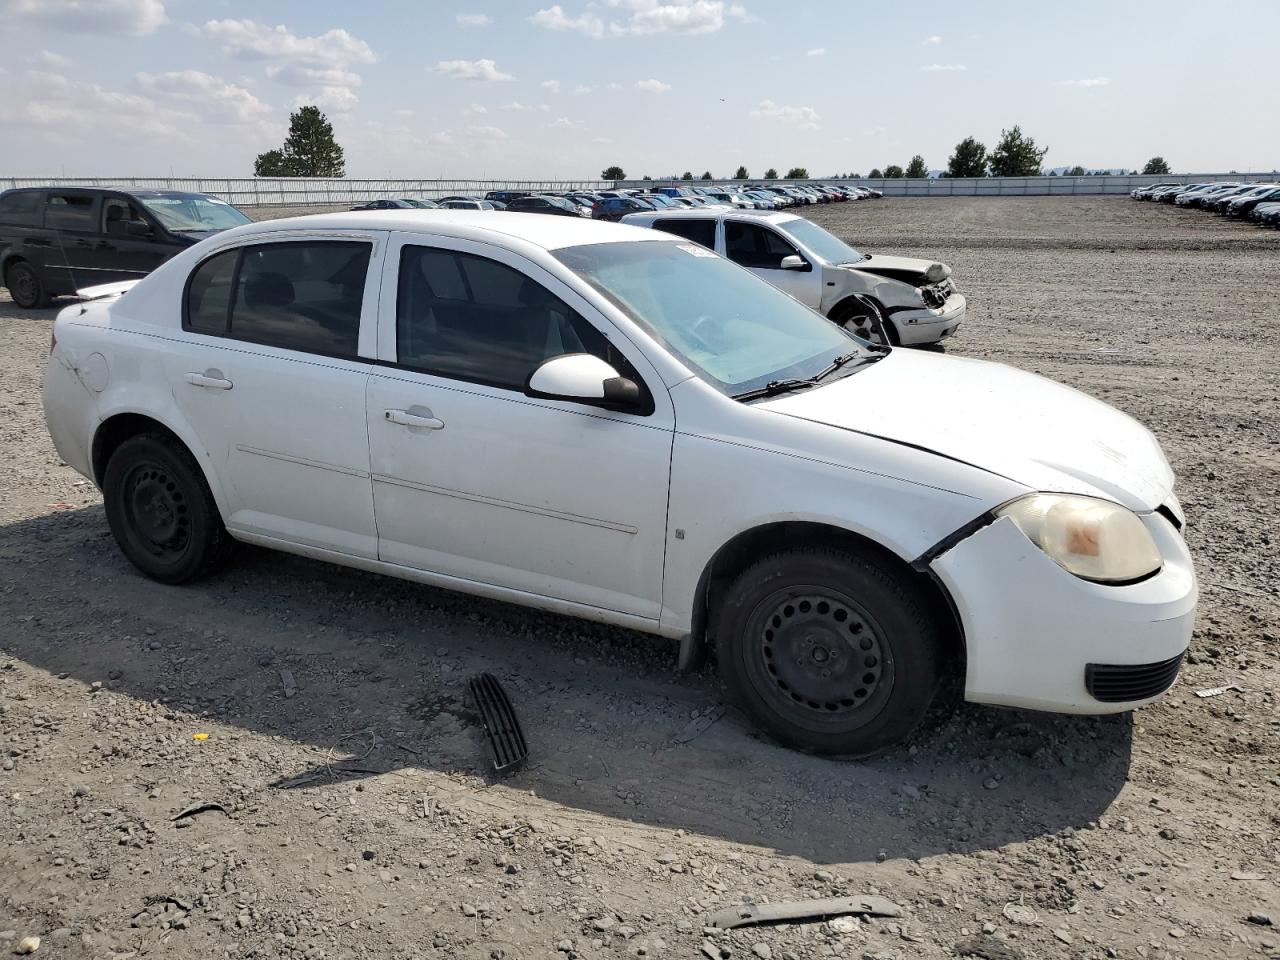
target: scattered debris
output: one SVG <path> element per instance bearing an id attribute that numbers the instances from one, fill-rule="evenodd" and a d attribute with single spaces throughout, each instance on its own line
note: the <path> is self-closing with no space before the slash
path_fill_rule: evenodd
<path id="1" fill-rule="evenodd" d="M 710 915 L 705 922 L 706 926 L 721 929 L 730 929 L 742 926 L 782 921 L 805 920 L 816 921 L 842 915 L 855 914 L 890 917 L 902 916 L 902 908 L 885 898 L 877 896 L 854 896 L 755 904 L 744 904 L 724 909 Z"/>
<path id="2" fill-rule="evenodd" d="M 279 673 L 283 688 L 283 692 L 286 699 L 291 699 L 297 694 L 297 687 L 292 674 L 288 669 L 280 668 Z"/>
<path id="3" fill-rule="evenodd" d="M 709 940 L 704 940 L 701 945 L 701 953 L 710 960 L 730 960 L 732 953 L 728 948 L 719 946 Z"/>
<path id="4" fill-rule="evenodd" d="M 957 957 L 973 957 L 982 960 L 1024 960 L 1024 954 L 1019 950 L 1006 942 L 991 936 L 984 936 L 970 939 L 956 943 L 952 949 Z"/>
<path id="5" fill-rule="evenodd" d="M 1039 919 L 1035 910 L 1021 903 L 1009 902 L 1005 906 L 1002 911 L 1005 917 L 1011 921 L 1019 924 L 1031 926 L 1039 924 Z"/>
<path id="6" fill-rule="evenodd" d="M 217 811 L 229 816 L 227 809 L 221 803 L 211 802 L 199 802 L 186 807 L 170 819 L 174 822 L 181 821 L 187 818 L 196 816 L 202 813 Z"/>
<path id="7" fill-rule="evenodd" d="M 468 680 L 468 690 L 480 715 L 495 771 L 499 773 L 512 772 L 522 766 L 527 758 L 528 750 L 524 735 L 511 703 L 496 677 L 489 673 L 482 673 Z"/>
<path id="8" fill-rule="evenodd" d="M 724 716 L 726 709 L 723 705 L 718 704 L 704 711 L 692 720 L 680 731 L 672 737 L 676 743 L 686 743 L 691 741 L 702 734 Z"/>
<path id="9" fill-rule="evenodd" d="M 1202 698 L 1216 697 L 1230 691 L 1244 692 L 1242 688 L 1233 683 L 1226 685 L 1208 688 L 1194 691 L 1196 696 Z"/>
<path id="10" fill-rule="evenodd" d="M 1261 926 L 1273 926 L 1273 921 L 1270 915 L 1256 911 L 1250 913 L 1245 920 L 1250 923 Z"/>
<path id="11" fill-rule="evenodd" d="M 20 955 L 27 955 L 35 953 L 39 948 L 41 944 L 41 938 L 37 936 L 28 936 L 21 939 L 15 947 L 14 953 Z"/>
<path id="12" fill-rule="evenodd" d="M 1257 881 L 1266 879 L 1263 873 L 1237 871 L 1230 874 L 1231 880 L 1244 881 Z"/>
<path id="13" fill-rule="evenodd" d="M 210 734 L 206 732 L 197 732 L 191 736 L 194 741 L 203 742 L 209 740 Z"/>

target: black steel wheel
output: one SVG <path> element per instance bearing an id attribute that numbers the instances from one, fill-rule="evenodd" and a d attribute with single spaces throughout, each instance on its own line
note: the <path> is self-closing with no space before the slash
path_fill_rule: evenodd
<path id="1" fill-rule="evenodd" d="M 103 481 L 104 505 L 111 530 L 124 555 L 145 574 L 164 583 L 184 583 L 210 573 L 228 557 L 233 543 L 225 529 L 206 481 L 190 453 L 177 440 L 163 434 L 143 434 L 126 439 L 110 456 Z"/>
<path id="2" fill-rule="evenodd" d="M 24 261 L 19 261 L 10 265 L 5 272 L 5 282 L 15 303 L 25 309 L 45 307 L 49 304 L 50 299 L 38 273 L 30 264 Z"/>
<path id="3" fill-rule="evenodd" d="M 910 575 L 874 554 L 812 547 L 767 556 L 740 574 L 712 616 L 720 670 L 737 701 L 759 724 L 787 745 L 811 752 L 863 757 L 887 750 L 909 737 L 926 713 L 939 685 L 944 640 L 934 611 Z"/>

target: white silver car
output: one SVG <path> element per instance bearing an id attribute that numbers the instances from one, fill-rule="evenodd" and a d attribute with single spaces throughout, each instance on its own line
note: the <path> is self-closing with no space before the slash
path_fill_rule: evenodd
<path id="1" fill-rule="evenodd" d="M 788 213 L 764 214 L 726 211 L 716 216 L 691 211 L 661 212 L 628 213 L 620 222 L 660 230 L 692 240 L 747 268 L 780 289 L 858 335 L 875 342 L 911 346 L 937 343 L 954 334 L 965 316 L 966 304 L 945 264 L 913 258 L 863 254 L 804 217 Z"/>
<path id="2" fill-rule="evenodd" d="M 178 584 L 214 571 L 239 541 L 631 628 L 680 642 L 686 663 L 711 644 L 731 691 L 753 718 L 782 741 L 812 751 L 865 756 L 899 743 L 919 724 L 945 676 L 961 676 L 968 700 L 1075 713 L 1121 712 L 1156 699 L 1174 682 L 1192 627 L 1198 593 L 1169 467 L 1153 435 L 1129 417 L 1085 395 L 1003 365 L 869 345 L 704 247 L 662 233 L 579 219 L 489 212 L 397 210 L 267 221 L 223 232 L 181 253 L 146 278 L 60 312 L 43 385 L 46 420 L 59 456 L 102 489 L 107 521 L 124 555 L 147 576 Z"/>

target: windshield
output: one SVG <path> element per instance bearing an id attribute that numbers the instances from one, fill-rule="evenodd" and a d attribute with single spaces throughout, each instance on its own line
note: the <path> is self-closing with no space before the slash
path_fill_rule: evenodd
<path id="1" fill-rule="evenodd" d="M 799 218 L 787 222 L 775 224 L 777 228 L 803 245 L 819 258 L 831 264 L 841 264 L 854 263 L 864 259 L 864 255 L 810 220 Z"/>
<path id="2" fill-rule="evenodd" d="M 872 355 L 865 343 L 744 269 L 695 244 L 663 241 L 631 241 L 575 246 L 552 251 L 554 256 L 586 281 L 709 384 L 731 396 L 758 389 L 775 380 L 811 377 L 827 368 L 837 356 L 851 353 Z"/>
<path id="3" fill-rule="evenodd" d="M 200 232 L 224 230 L 251 222 L 249 218 L 227 203 L 217 198 L 197 195 L 145 197 L 136 198 L 168 230 L 174 232 Z"/>

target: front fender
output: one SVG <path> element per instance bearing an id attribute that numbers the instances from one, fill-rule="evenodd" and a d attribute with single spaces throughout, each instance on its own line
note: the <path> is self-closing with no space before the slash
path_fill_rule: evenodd
<path id="1" fill-rule="evenodd" d="M 924 302 L 917 288 L 903 282 L 843 267 L 824 267 L 823 271 L 820 310 L 826 316 L 842 301 L 853 295 L 871 296 L 883 309 L 904 308 L 918 309 L 924 307 Z"/>

